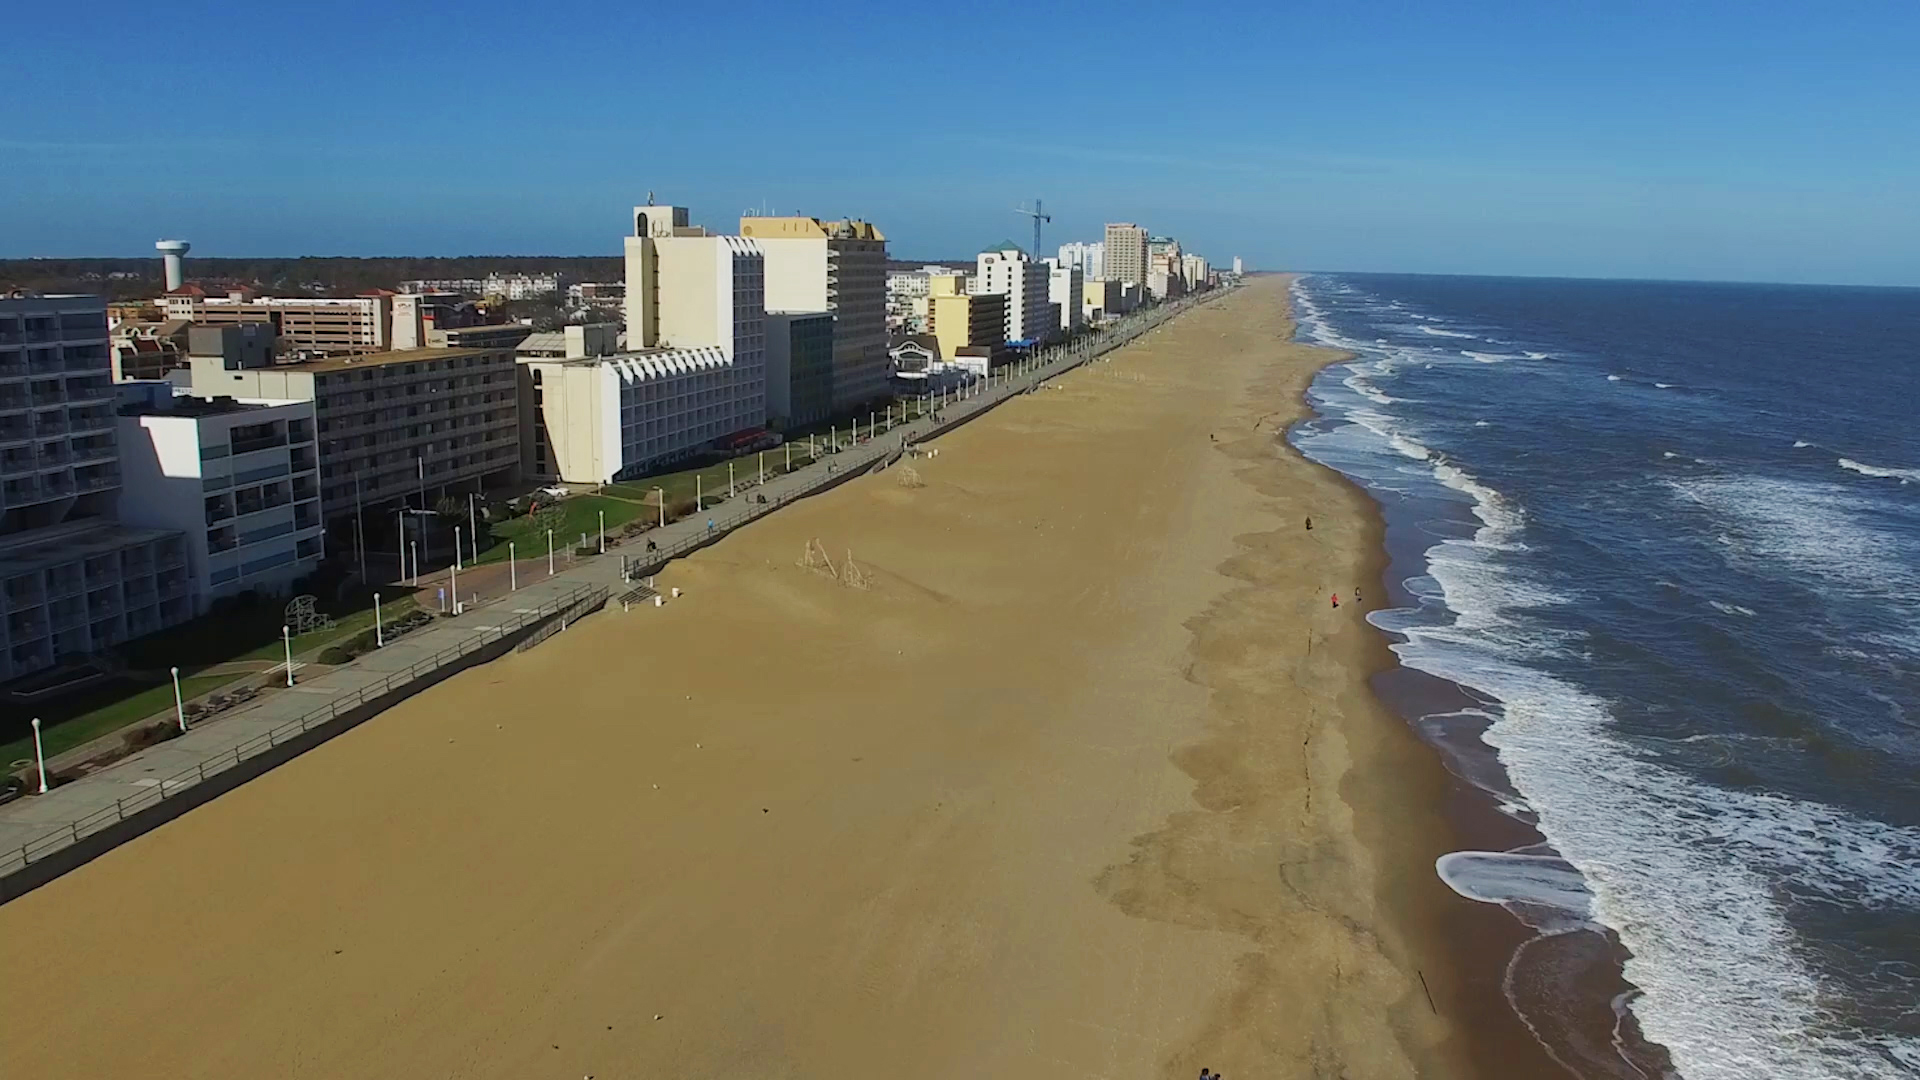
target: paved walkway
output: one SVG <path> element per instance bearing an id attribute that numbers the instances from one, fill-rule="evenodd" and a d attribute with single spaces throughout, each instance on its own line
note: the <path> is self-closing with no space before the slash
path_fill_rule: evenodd
<path id="1" fill-rule="evenodd" d="M 764 514 L 897 460 L 903 449 L 965 422 L 1009 398 L 1126 344 L 1188 308 L 1226 294 L 1224 290 L 1137 314 L 1099 335 L 1042 351 L 959 393 L 936 395 L 931 416 L 883 427 L 874 438 L 764 483 L 738 487 L 736 495 L 698 514 L 622 542 L 609 536 L 606 553 L 568 564 L 560 553 L 549 576 L 545 557 L 519 560 L 516 580 L 502 563 L 459 574 L 459 594 L 466 613 L 425 626 L 343 666 L 295 670 L 296 686 L 274 690 L 242 709 L 222 713 L 184 734 L 44 794 L 0 806 L 0 879 L 321 724 L 432 673 L 562 610 L 617 599 L 630 588 L 628 580 L 709 543 Z M 434 610 L 433 589 L 452 576 L 445 570 L 422 579 L 421 608 Z"/>

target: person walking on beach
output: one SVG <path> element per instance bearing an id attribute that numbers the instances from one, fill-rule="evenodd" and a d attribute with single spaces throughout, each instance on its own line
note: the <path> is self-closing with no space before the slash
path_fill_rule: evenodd
<path id="1" fill-rule="evenodd" d="M 1340 606 L 1337 593 L 1331 595 L 1331 604 L 1332 608 L 1336 609 Z"/>
<path id="2" fill-rule="evenodd" d="M 1306 531 L 1312 531 L 1313 527 L 1310 515 L 1305 520 L 1305 527 Z"/>

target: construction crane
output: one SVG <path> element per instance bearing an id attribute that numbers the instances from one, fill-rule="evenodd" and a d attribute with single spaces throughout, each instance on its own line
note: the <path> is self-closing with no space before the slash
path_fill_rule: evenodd
<path id="1" fill-rule="evenodd" d="M 1033 221 L 1034 240 L 1032 257 L 1037 262 L 1042 260 L 1041 247 L 1042 223 L 1051 221 L 1051 216 L 1043 212 L 1043 206 L 1041 200 L 1036 197 L 1033 209 L 1029 210 L 1023 207 L 1016 207 L 1015 212 L 1031 217 Z"/>

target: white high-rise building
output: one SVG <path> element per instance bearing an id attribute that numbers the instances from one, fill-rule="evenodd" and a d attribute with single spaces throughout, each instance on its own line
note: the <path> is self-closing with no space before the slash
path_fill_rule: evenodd
<path id="1" fill-rule="evenodd" d="M 119 383 L 119 443 L 124 484 L 119 493 L 118 515 L 123 522 L 177 530 L 184 536 L 196 612 L 204 613 L 213 599 L 247 590 L 285 595 L 297 580 L 316 569 L 325 551 L 317 468 L 315 405 L 312 401 L 250 401 L 192 396 L 163 380 Z"/>
<path id="2" fill-rule="evenodd" d="M 1074 242 L 1060 246 L 1058 253 L 1058 261 L 1060 265 L 1081 270 L 1084 280 L 1099 280 L 1105 276 L 1105 242 Z"/>
<path id="3" fill-rule="evenodd" d="M 1049 302 L 1056 307 L 1056 315 L 1060 330 L 1069 333 L 1081 327 L 1086 322 L 1083 302 L 1085 275 L 1079 267 L 1049 263 Z"/>
<path id="4" fill-rule="evenodd" d="M 121 481 L 105 301 L 91 296 L 0 297 L 0 681 L 15 678 L 164 629 L 193 615 L 193 597 L 182 534 L 174 530 L 123 525 L 111 518 Z"/>
<path id="5" fill-rule="evenodd" d="M 1234 256 L 1232 263 L 1232 271 L 1235 276 L 1242 276 L 1244 273 L 1244 266 L 1242 258 L 1238 256 Z"/>
<path id="6" fill-rule="evenodd" d="M 1034 262 L 1017 248 L 993 252 L 983 252 L 977 258 L 976 276 L 969 282 L 970 291 L 982 294 L 999 294 L 1007 296 L 1005 321 L 1007 340 L 1011 345 L 1020 346 L 1047 341 L 1057 335 L 1060 326 L 1050 299 L 1051 286 L 1047 264 Z"/>
<path id="7" fill-rule="evenodd" d="M 530 357 L 519 360 L 524 469 L 533 475 L 586 483 L 626 478 L 699 452 L 761 437 L 767 414 L 765 373 L 766 355 L 765 261 L 755 241 L 689 226 L 685 208 L 652 205 L 634 208 L 634 234 L 625 239 L 627 350 L 610 356 Z"/>

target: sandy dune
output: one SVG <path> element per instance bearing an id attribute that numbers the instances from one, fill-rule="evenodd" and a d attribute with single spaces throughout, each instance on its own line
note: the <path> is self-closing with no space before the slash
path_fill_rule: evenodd
<path id="1" fill-rule="evenodd" d="M 1445 1013 L 1450 984 L 1439 960 L 1417 950 L 1433 891 L 1438 772 L 1364 687 L 1381 649 L 1356 606 L 1327 600 L 1378 579 L 1377 528 L 1363 498 L 1278 441 L 1321 354 L 1288 344 L 1284 281 L 1269 277 L 1118 355 L 945 437 L 914 488 L 887 473 L 795 506 L 668 570 L 686 597 L 662 609 L 597 615 L 536 650 L 468 673 L 0 910 L 0 1061 L 17 1077 L 1193 1077 L 1204 1064 L 1239 1077 L 1456 1075 L 1461 1038 L 1428 1007 L 1420 967 Z M 863 591 L 797 565 L 810 537 L 873 579 Z"/>

